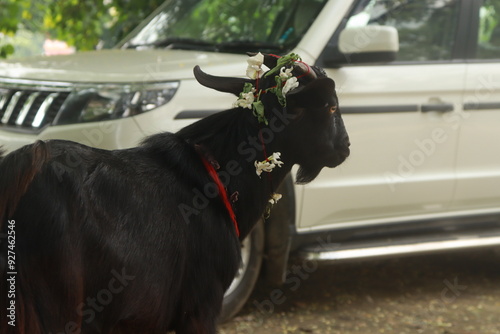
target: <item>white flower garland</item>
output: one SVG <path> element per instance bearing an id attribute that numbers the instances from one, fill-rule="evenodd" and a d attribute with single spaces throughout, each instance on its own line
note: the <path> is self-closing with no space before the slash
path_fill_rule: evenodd
<path id="1" fill-rule="evenodd" d="M 245 92 L 240 93 L 239 99 L 233 103 L 233 107 L 241 107 L 251 109 L 255 99 L 255 91 L 254 87 L 251 91 L 244 93 Z"/>
<path id="2" fill-rule="evenodd" d="M 283 85 L 282 92 L 283 96 L 286 96 L 287 93 L 292 90 L 298 87 L 299 85 L 298 79 L 295 77 L 291 77 L 286 81 L 284 87 Z"/>
<path id="3" fill-rule="evenodd" d="M 272 172 L 272 171 L 276 166 L 281 167 L 282 164 L 283 166 L 283 162 L 279 160 L 281 155 L 281 153 L 279 152 L 275 152 L 265 160 L 261 161 L 256 161 L 255 160 L 254 165 L 256 168 L 256 174 L 260 177 L 263 171 L 268 172 Z"/>
<path id="4" fill-rule="evenodd" d="M 292 71 L 294 69 L 290 68 L 283 67 L 280 69 L 280 73 L 279 76 L 283 79 L 281 80 L 286 80 L 292 77 L 293 76 Z"/>
<path id="5" fill-rule="evenodd" d="M 275 152 L 269 157 L 263 161 L 255 161 L 256 173 L 260 178 L 262 173 L 263 172 L 272 172 L 275 167 L 280 167 L 284 164 L 280 160 L 281 156 L 281 152 Z M 273 193 L 269 200 L 270 206 L 267 211 L 268 215 L 272 206 L 278 202 L 282 197 L 282 195 L 278 193 Z"/>
<path id="6" fill-rule="evenodd" d="M 262 53 L 259 52 L 258 54 L 252 57 L 249 57 L 247 60 L 248 65 L 247 69 L 246 74 L 249 78 L 254 79 L 254 80 L 261 77 L 263 73 L 263 71 L 261 67 L 262 66 L 264 61 L 264 57 Z"/>
<path id="7" fill-rule="evenodd" d="M 282 197 L 282 195 L 278 193 L 273 193 L 271 196 L 270 200 L 269 198 L 269 203 L 272 205 L 279 203 L 278 202 Z"/>
<path id="8" fill-rule="evenodd" d="M 281 105 L 286 106 L 286 95 L 292 90 L 298 87 L 299 85 L 297 77 L 293 77 L 293 65 L 290 63 L 301 58 L 295 54 L 290 54 L 290 55 L 279 58 L 277 66 L 269 71 L 266 76 L 273 74 L 279 71 L 279 73 L 275 75 L 276 81 L 276 86 L 266 90 L 257 92 L 254 86 L 249 83 L 245 85 L 244 91 L 240 93 L 238 99 L 232 104 L 235 108 L 239 107 L 251 109 L 254 111 L 254 115 L 258 118 L 259 122 L 267 124 L 267 120 L 264 114 L 264 107 L 260 98 L 260 94 L 264 92 L 270 92 L 276 95 Z M 248 58 L 247 61 L 248 64 L 246 74 L 250 79 L 256 80 L 260 78 L 264 75 L 264 71 L 261 66 L 264 65 L 264 55 L 260 52 L 253 56 Z M 281 60 L 285 61 L 280 64 Z"/>

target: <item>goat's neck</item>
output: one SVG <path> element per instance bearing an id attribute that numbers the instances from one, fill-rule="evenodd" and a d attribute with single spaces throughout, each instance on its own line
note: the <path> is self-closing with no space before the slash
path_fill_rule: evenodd
<path id="1" fill-rule="evenodd" d="M 229 196 L 237 197 L 238 199 L 234 204 L 235 211 L 242 237 L 244 237 L 263 214 L 269 204 L 270 199 L 293 166 L 294 162 L 291 158 L 292 154 L 288 151 L 283 139 L 278 136 L 271 142 L 263 145 L 259 137 L 259 131 L 257 130 L 254 135 L 242 139 L 241 143 L 233 143 L 233 145 L 228 145 L 226 153 L 222 160 L 217 160 L 221 168 L 219 173 L 224 173 L 230 177 L 227 187 Z M 280 167 L 275 167 L 272 172 L 262 172 L 259 178 L 256 172 L 255 161 L 262 161 L 276 152 L 281 152 L 281 160 L 284 164 Z M 214 156 L 215 160 L 220 158 Z"/>
<path id="2" fill-rule="evenodd" d="M 283 109 L 275 108 L 272 112 L 268 112 L 269 126 L 260 125 L 250 109 L 237 108 L 218 113 L 203 119 L 179 131 L 177 135 L 195 146 L 199 144 L 209 157 L 217 162 L 220 167 L 219 175 L 229 177 L 229 181 L 223 180 L 227 187 L 229 197 L 237 192 L 238 200 L 233 204 L 242 236 L 243 237 L 248 233 L 263 213 L 271 197 L 292 167 L 297 162 L 292 159 L 295 154 L 289 139 L 293 138 L 288 126 L 292 123 L 293 116 Z M 256 173 L 255 161 L 261 161 L 276 152 L 281 152 L 281 160 L 285 164 L 281 167 L 276 167 L 270 174 L 263 172 L 260 178 Z M 262 131 L 262 137 L 258 134 Z"/>

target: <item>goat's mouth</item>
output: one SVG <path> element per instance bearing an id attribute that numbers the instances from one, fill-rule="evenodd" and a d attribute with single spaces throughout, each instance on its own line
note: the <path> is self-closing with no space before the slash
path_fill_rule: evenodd
<path id="1" fill-rule="evenodd" d="M 327 160 L 326 167 L 333 168 L 338 166 L 344 162 L 349 156 L 350 155 L 350 151 L 349 147 L 344 147 L 346 148 L 336 149 L 331 156 Z"/>

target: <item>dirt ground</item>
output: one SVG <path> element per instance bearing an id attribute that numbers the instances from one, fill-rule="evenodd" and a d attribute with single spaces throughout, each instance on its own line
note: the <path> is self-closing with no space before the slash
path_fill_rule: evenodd
<path id="1" fill-rule="evenodd" d="M 429 334 L 500 334 L 500 252 L 491 250 L 482 250 L 445 254 L 418 256 L 405 258 L 319 266 L 315 263 L 296 263 L 294 268 L 302 268 L 291 272 L 286 284 L 280 288 L 267 287 L 260 282 L 241 313 L 230 322 L 220 326 L 219 334 L 277 334 L 281 333 L 348 334 L 373 334 L 377 333 L 400 334 L 420 333 Z"/>

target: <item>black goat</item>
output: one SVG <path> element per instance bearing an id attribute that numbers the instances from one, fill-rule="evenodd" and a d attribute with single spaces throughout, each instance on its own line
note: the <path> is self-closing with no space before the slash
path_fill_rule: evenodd
<path id="1" fill-rule="evenodd" d="M 327 78 L 323 71 L 294 60 L 283 62 L 276 56 L 266 55 L 264 63 L 272 69 L 290 68 L 300 84 L 284 96 L 276 73 L 252 80 L 209 76 L 195 67 L 195 77 L 205 86 L 242 96 L 240 92 L 250 90 L 254 99 L 253 110 L 239 106 L 203 119 L 175 133 L 163 133 L 149 137 L 137 148 L 109 151 L 88 147 L 74 142 L 55 140 L 33 143 L 5 156 L 0 164 L 0 232 L 9 238 L 1 240 L 0 267 L 1 333 L 35 334 L 42 333 L 155 333 L 214 334 L 224 294 L 236 273 L 240 259 L 240 243 L 263 213 L 274 191 L 294 164 L 300 164 L 297 182 L 308 182 L 315 178 L 323 167 L 336 167 L 349 155 L 349 140 L 338 109 L 333 80 Z M 278 158 L 282 158 L 283 166 L 261 176 L 256 175 L 256 159 L 266 171 L 281 164 Z"/>

